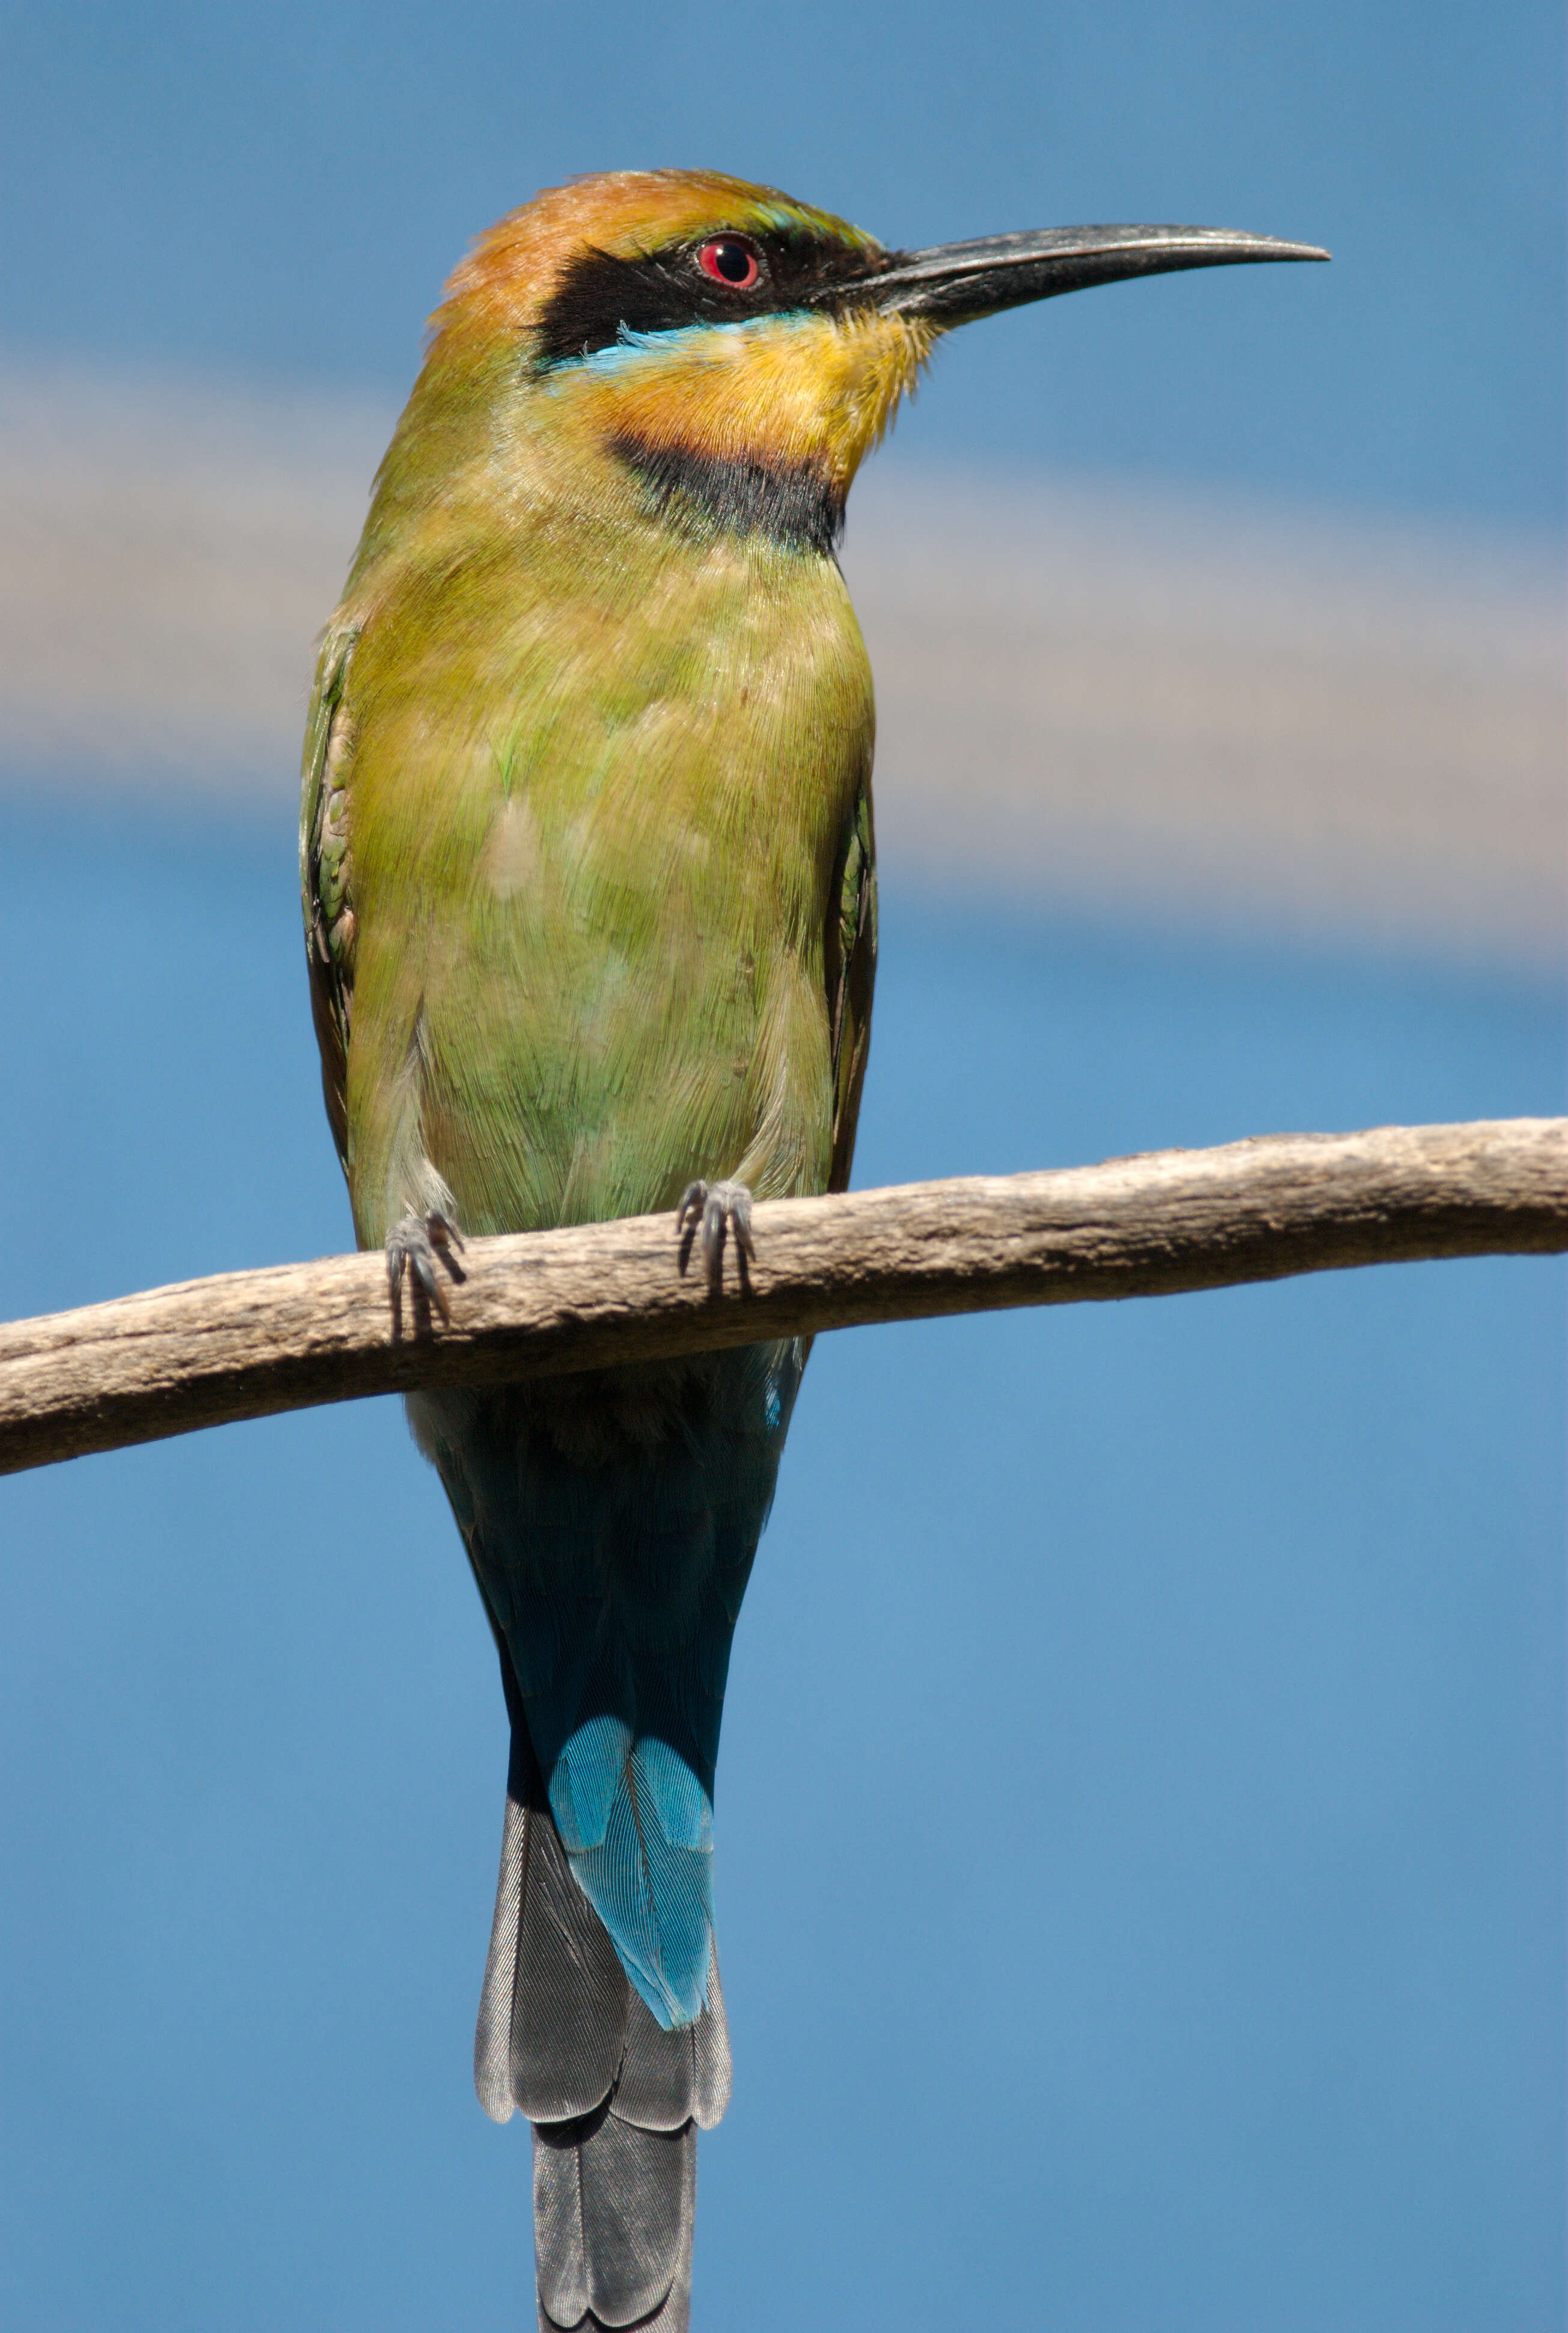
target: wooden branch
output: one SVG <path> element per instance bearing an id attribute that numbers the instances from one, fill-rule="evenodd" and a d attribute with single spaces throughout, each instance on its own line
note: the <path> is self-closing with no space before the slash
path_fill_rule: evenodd
<path id="1" fill-rule="evenodd" d="M 741 1286 L 731 1245 L 721 1291 L 709 1291 L 695 1257 L 683 1273 L 671 1215 L 469 1243 L 447 1326 L 409 1303 L 394 1324 L 381 1256 L 351 1255 L 187 1282 L 0 1329 L 0 1473 L 273 1412 L 396 1390 L 550 1374 L 859 1324 L 1017 1306 L 1170 1294 L 1376 1263 L 1568 1250 L 1568 1119 L 1519 1119 L 1325 1136 L 1265 1137 L 1210 1150 L 1162 1152 L 1074 1170 L 948 1181 L 756 1205 L 755 1257 Z"/>

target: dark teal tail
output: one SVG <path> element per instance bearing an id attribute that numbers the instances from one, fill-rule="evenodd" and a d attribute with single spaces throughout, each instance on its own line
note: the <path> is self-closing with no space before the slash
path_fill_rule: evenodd
<path id="1" fill-rule="evenodd" d="M 513 1733 L 502 1867 L 475 2051 L 480 2101 L 499 2120 L 520 2108 L 534 2124 L 535 2234 L 542 2327 L 686 2326 L 697 2129 L 717 2121 L 728 2096 L 730 2059 L 713 1931 L 712 1830 L 714 1777 L 731 1638 L 772 1493 L 804 1352 L 794 1342 L 480 1393 L 455 1390 L 410 1399 L 411 1423 L 447 1486 L 497 1641 Z"/>

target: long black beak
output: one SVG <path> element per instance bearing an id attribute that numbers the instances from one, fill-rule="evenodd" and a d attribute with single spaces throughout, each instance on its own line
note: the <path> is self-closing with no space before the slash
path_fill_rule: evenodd
<path id="1" fill-rule="evenodd" d="M 883 312 L 926 318 L 945 327 L 1082 288 L 1148 274 L 1210 266 L 1271 261 L 1324 261 L 1331 255 L 1322 248 L 1265 236 L 1194 226 L 1120 225 L 1037 230 L 893 254 L 866 282 L 865 292 Z"/>

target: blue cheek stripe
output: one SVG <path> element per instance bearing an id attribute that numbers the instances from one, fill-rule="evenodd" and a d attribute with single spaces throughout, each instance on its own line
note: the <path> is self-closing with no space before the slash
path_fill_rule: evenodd
<path id="1" fill-rule="evenodd" d="M 819 326 L 822 320 L 813 312 L 805 309 L 774 311 L 762 316 L 737 319 L 732 322 L 707 322 L 650 332 L 640 332 L 623 324 L 614 343 L 581 357 L 557 360 L 545 370 L 544 379 L 579 377 L 589 373 L 611 377 L 622 376 L 642 358 L 661 358 L 699 349 L 718 334 L 760 334 Z"/>

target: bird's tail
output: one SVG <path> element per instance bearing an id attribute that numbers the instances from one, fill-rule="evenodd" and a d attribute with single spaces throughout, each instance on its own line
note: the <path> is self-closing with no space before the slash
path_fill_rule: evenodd
<path id="1" fill-rule="evenodd" d="M 485 2111 L 500 2122 L 520 2109 L 534 2124 L 534 2201 L 540 2333 L 639 2327 L 649 2333 L 688 2333 L 697 2131 L 722 2117 L 731 2088 L 730 2050 L 716 1953 L 710 1966 L 707 2005 L 693 2024 L 663 2030 L 628 1978 L 607 1930 L 574 1877 L 552 1814 L 521 1771 L 509 1783 L 495 1911 L 476 2034 L 476 2086 Z"/>

